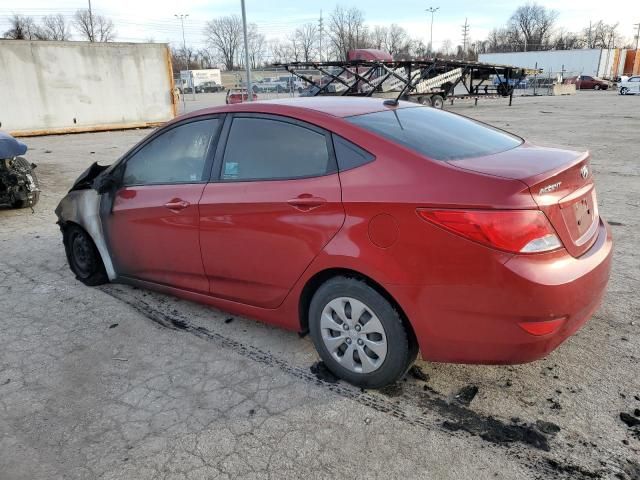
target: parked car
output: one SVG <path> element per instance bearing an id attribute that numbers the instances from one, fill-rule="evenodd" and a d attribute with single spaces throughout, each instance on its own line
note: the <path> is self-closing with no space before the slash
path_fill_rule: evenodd
<path id="1" fill-rule="evenodd" d="M 283 77 L 287 80 L 281 80 L 280 78 L 270 77 L 265 77 L 253 83 L 252 88 L 255 93 L 260 93 L 275 92 L 279 93 L 288 92 L 290 87 L 288 82 L 289 77 Z"/>
<path id="2" fill-rule="evenodd" d="M 601 302 L 609 277 L 612 254 L 611 229 L 599 215 L 589 153 L 534 146 L 513 135 L 459 115 L 402 101 L 395 106 L 379 98 L 297 98 L 215 107 L 179 117 L 149 135 L 108 168 L 95 165 L 78 179 L 56 210 L 70 267 L 78 279 L 89 286 L 111 281 L 155 289 L 295 331 L 309 332 L 319 355 L 334 374 L 361 387 L 380 387 L 401 379 L 419 352 L 426 361 L 502 364 L 534 361 L 548 354 L 583 325 Z"/>
<path id="3" fill-rule="evenodd" d="M 223 86 L 213 81 L 209 81 L 211 82 L 205 82 L 200 85 L 200 88 L 202 92 L 207 93 L 214 93 L 225 90 Z"/>
<path id="4" fill-rule="evenodd" d="M 621 95 L 634 94 L 640 94 L 640 76 L 633 76 L 626 79 L 622 81 L 618 84 L 618 90 Z"/>
<path id="5" fill-rule="evenodd" d="M 229 89 L 226 96 L 225 103 L 228 104 L 233 104 L 242 103 L 248 101 L 248 94 L 246 89 Z M 253 102 L 258 100 L 257 94 L 253 93 L 252 97 Z"/>
<path id="6" fill-rule="evenodd" d="M 563 82 L 565 84 L 575 84 L 577 89 L 583 89 L 606 90 L 609 88 L 609 83 L 606 81 L 597 77 L 588 76 L 584 75 L 579 75 L 581 76 L 576 76 L 565 78 Z"/>
<path id="7" fill-rule="evenodd" d="M 496 75 L 493 79 L 493 85 L 507 84 L 511 87 L 519 89 L 528 89 L 528 82 L 527 78 L 520 79 L 516 78 L 504 79 L 501 75 Z"/>
<path id="8" fill-rule="evenodd" d="M 195 91 L 195 93 L 203 93 L 202 87 L 198 85 L 193 88 L 189 86 L 185 87 L 181 89 L 179 88 L 180 92 L 182 93 L 189 94 L 194 93 L 194 89 Z"/>

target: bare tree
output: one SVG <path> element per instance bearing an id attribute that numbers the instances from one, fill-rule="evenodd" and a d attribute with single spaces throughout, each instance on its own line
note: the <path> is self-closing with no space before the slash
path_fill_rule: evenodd
<path id="1" fill-rule="evenodd" d="M 312 23 L 307 23 L 295 30 L 295 35 L 300 52 L 300 55 L 305 62 L 310 62 L 315 55 L 315 46 L 318 35 L 318 29 L 316 25 Z"/>
<path id="2" fill-rule="evenodd" d="M 376 25 L 371 32 L 370 36 L 370 40 L 372 48 L 381 49 L 385 48 L 385 44 L 387 40 L 388 31 L 387 27 Z"/>
<path id="3" fill-rule="evenodd" d="M 600 20 L 588 28 L 584 29 L 583 34 L 587 48 L 611 48 L 619 43 L 623 43 L 617 32 L 618 24 L 607 24 Z"/>
<path id="4" fill-rule="evenodd" d="M 388 30 L 384 43 L 384 47 L 387 52 L 393 56 L 394 56 L 402 52 L 407 52 L 409 47 L 409 36 L 405 29 L 396 24 L 391 24 Z"/>
<path id="5" fill-rule="evenodd" d="M 267 47 L 265 36 L 258 31 L 258 26 L 255 24 L 249 24 L 247 33 L 248 37 L 249 60 L 251 68 L 258 68 L 263 62 Z M 242 44 L 242 60 L 244 57 L 244 47 Z M 245 63 L 243 61 L 239 63 Z"/>
<path id="6" fill-rule="evenodd" d="M 207 23 L 204 31 L 209 46 L 215 50 L 220 56 L 227 70 L 233 70 L 236 57 L 240 50 L 240 45 L 242 37 L 242 23 L 240 18 L 236 15 L 217 18 L 212 20 Z"/>
<path id="7" fill-rule="evenodd" d="M 39 29 L 42 36 L 48 40 L 65 41 L 71 39 L 71 30 L 65 18 L 62 14 L 58 14 L 54 15 L 47 15 L 42 18 L 42 27 Z"/>
<path id="8" fill-rule="evenodd" d="M 282 63 L 287 62 L 291 60 L 291 51 L 289 45 L 279 40 L 272 40 L 269 47 L 271 59 L 272 63 Z"/>
<path id="9" fill-rule="evenodd" d="M 114 25 L 112 20 L 102 15 L 97 14 L 93 14 L 87 9 L 82 9 L 75 11 L 73 23 L 83 39 L 92 42 L 108 42 L 114 40 L 116 34 Z"/>
<path id="10" fill-rule="evenodd" d="M 201 48 L 194 53 L 194 58 L 197 63 L 198 67 L 204 69 L 214 68 L 214 63 L 215 65 L 214 59 L 210 51 L 204 48 Z"/>
<path id="11" fill-rule="evenodd" d="M 448 56 L 451 53 L 452 49 L 452 41 L 449 39 L 447 39 L 443 41 L 442 45 L 441 50 L 444 56 Z"/>
<path id="12" fill-rule="evenodd" d="M 4 38 L 18 40 L 39 40 L 41 35 L 39 28 L 32 17 L 22 15 L 18 14 L 14 14 L 9 20 L 10 26 L 11 28 L 4 33 Z"/>
<path id="13" fill-rule="evenodd" d="M 557 12 L 553 10 L 549 10 L 544 7 L 534 3 L 529 3 L 516 9 L 509 21 L 509 26 L 522 34 L 524 43 L 523 47 L 524 51 L 531 50 L 542 50 L 547 48 L 550 35 L 557 16 Z"/>
<path id="14" fill-rule="evenodd" d="M 330 39 L 337 54 L 341 60 L 346 60 L 350 49 L 365 48 L 369 46 L 368 39 L 368 29 L 364 22 L 364 15 L 362 11 L 354 7 L 347 10 L 343 7 L 338 5 L 331 14 L 328 27 Z"/>
<path id="15" fill-rule="evenodd" d="M 302 57 L 302 48 L 298 37 L 294 31 L 287 38 L 287 52 L 290 60 L 296 62 L 301 61 Z"/>

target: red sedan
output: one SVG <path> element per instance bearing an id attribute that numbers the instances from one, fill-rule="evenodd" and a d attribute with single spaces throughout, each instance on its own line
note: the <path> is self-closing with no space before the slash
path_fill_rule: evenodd
<path id="1" fill-rule="evenodd" d="M 69 262 L 78 279 L 89 285 L 117 281 L 152 288 L 300 332 L 309 332 L 321 358 L 335 374 L 358 386 L 379 387 L 400 379 L 419 353 L 430 361 L 497 364 L 527 362 L 543 357 L 584 324 L 601 302 L 609 276 L 613 244 L 609 227 L 599 215 L 589 154 L 534 146 L 517 137 L 465 117 L 410 103 L 389 106 L 378 99 L 324 97 L 237 104 L 203 110 L 178 118 L 154 132 L 108 168 L 93 164 L 56 208 Z"/>

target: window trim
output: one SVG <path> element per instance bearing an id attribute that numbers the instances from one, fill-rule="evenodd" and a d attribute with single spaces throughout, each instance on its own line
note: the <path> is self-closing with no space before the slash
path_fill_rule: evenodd
<path id="1" fill-rule="evenodd" d="M 165 126 L 157 130 L 143 140 L 129 151 L 125 155 L 116 167 L 119 171 L 118 180 L 118 188 L 149 186 L 180 185 L 184 185 L 207 184 L 207 174 L 210 170 L 214 160 L 214 156 L 216 149 L 213 145 L 217 146 L 227 115 L 223 113 L 221 114 L 210 114 L 193 117 Z M 124 176 L 127 162 L 146 146 L 160 136 L 176 128 L 201 121 L 211 120 L 218 119 L 219 121 L 217 129 L 211 136 L 207 148 L 205 160 L 200 180 L 196 181 L 161 182 L 155 183 L 124 184 Z"/>
<path id="2" fill-rule="evenodd" d="M 320 178 L 338 173 L 338 167 L 331 137 L 331 132 L 316 125 L 300 120 L 296 118 L 278 114 L 270 114 L 246 112 L 228 114 L 223 125 L 216 150 L 209 180 L 209 183 L 237 183 L 283 181 L 290 181 L 314 178 Z M 230 131 L 235 118 L 245 118 L 264 119 L 286 123 L 310 130 L 323 135 L 326 143 L 329 156 L 329 160 L 327 171 L 321 175 L 314 175 L 290 177 L 267 178 L 233 179 L 222 179 L 222 168 L 228 142 Z"/>

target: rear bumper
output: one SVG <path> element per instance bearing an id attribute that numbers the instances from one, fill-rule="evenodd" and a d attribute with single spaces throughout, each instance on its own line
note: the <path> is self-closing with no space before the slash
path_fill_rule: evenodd
<path id="1" fill-rule="evenodd" d="M 586 322 L 601 303 L 608 282 L 611 265 L 613 243 L 609 226 L 601 219 L 597 240 L 587 252 L 578 258 L 571 257 L 565 250 L 537 255 L 516 255 L 503 263 L 497 262 L 491 272 L 487 271 L 483 278 L 469 278 L 463 283 L 425 286 L 385 285 L 404 310 L 413 325 L 424 360 L 459 363 L 506 364 L 534 361 L 546 355 L 579 329 Z M 566 317 L 554 333 L 536 336 L 525 331 L 519 324 L 526 322 L 538 322 L 556 319 Z"/>

